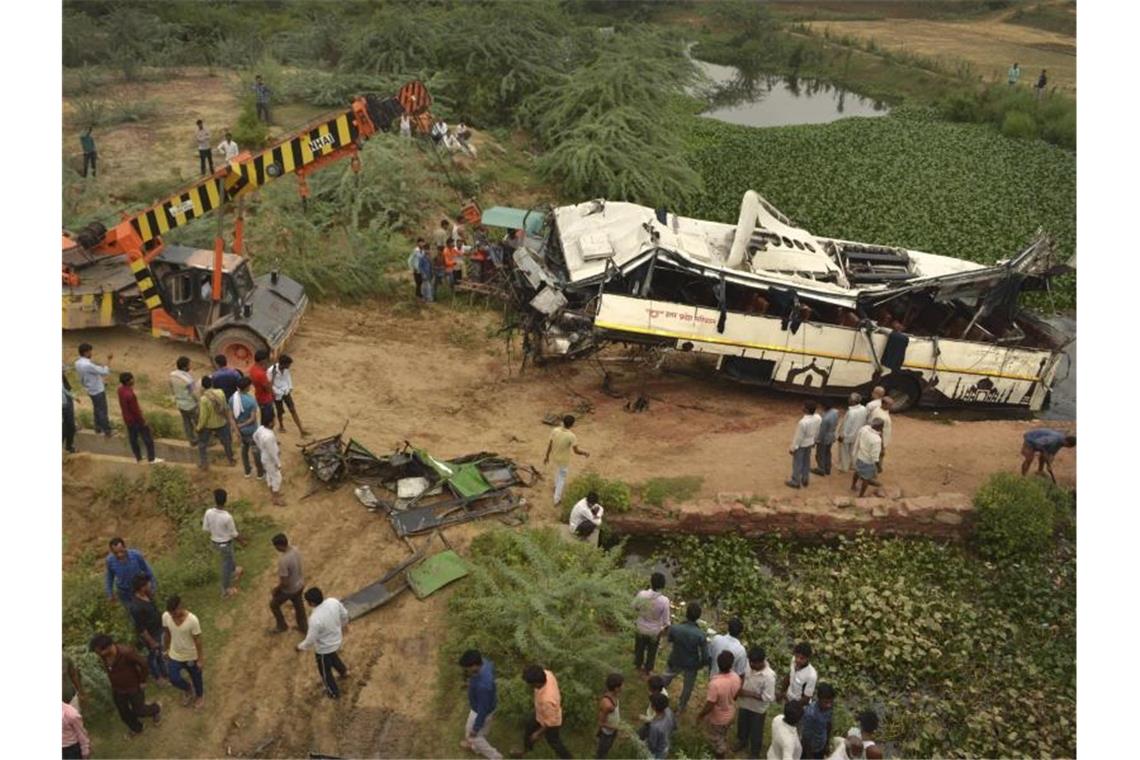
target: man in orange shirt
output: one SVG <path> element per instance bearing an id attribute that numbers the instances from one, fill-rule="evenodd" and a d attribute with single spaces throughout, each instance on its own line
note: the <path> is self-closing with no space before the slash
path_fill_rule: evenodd
<path id="1" fill-rule="evenodd" d="M 733 670 L 735 656 L 732 651 L 724 650 L 717 657 L 718 674 L 709 680 L 707 700 L 697 717 L 698 722 L 707 716 L 707 727 L 708 737 L 713 747 L 714 757 L 723 759 L 728 755 L 727 732 L 733 720 L 735 709 L 735 700 L 742 685 L 741 679 Z"/>
<path id="2" fill-rule="evenodd" d="M 459 264 L 462 255 L 456 246 L 454 238 L 448 238 L 442 253 L 445 275 L 450 285 L 454 287 L 461 278 Z"/>
<path id="3" fill-rule="evenodd" d="M 267 373 L 270 355 L 269 351 L 265 349 L 258 349 L 255 354 L 255 362 L 248 372 L 253 384 L 255 400 L 260 412 L 260 419 L 262 426 L 274 418 L 274 394 L 271 382 Z"/>
<path id="4" fill-rule="evenodd" d="M 524 735 L 524 750 L 511 753 L 512 757 L 518 758 L 533 748 L 535 743 L 543 736 L 559 758 L 570 758 L 571 755 L 560 738 L 560 730 L 562 723 L 561 698 L 557 680 L 553 673 L 537 665 L 531 665 L 525 669 L 522 676 L 524 681 L 534 689 L 534 715 L 527 724 Z"/>

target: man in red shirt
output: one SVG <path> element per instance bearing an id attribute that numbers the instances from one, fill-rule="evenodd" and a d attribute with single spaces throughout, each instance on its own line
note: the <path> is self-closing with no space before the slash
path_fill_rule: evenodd
<path id="1" fill-rule="evenodd" d="M 150 465 L 164 461 L 156 458 L 153 439 L 150 429 L 146 422 L 133 389 L 134 381 L 133 374 L 129 372 L 124 372 L 119 375 L 120 385 L 117 392 L 124 423 L 128 432 L 130 447 L 138 463 L 142 461 L 139 441 L 140 436 L 147 451 L 147 460 Z"/>
<path id="2" fill-rule="evenodd" d="M 453 286 L 458 283 L 461 278 L 461 272 L 459 266 L 461 254 L 453 238 L 448 238 L 442 253 L 445 275 L 450 285 Z"/>
<path id="3" fill-rule="evenodd" d="M 268 376 L 267 371 L 270 355 L 267 349 L 259 349 L 255 354 L 255 362 L 249 371 L 249 376 L 253 383 L 255 399 L 260 411 L 261 425 L 268 425 L 274 418 L 274 396 L 271 382 Z"/>
<path id="4" fill-rule="evenodd" d="M 706 703 L 697 717 L 698 722 L 707 717 L 707 731 L 715 758 L 724 758 L 728 755 L 727 732 L 735 713 L 735 701 L 742 685 L 741 678 L 732 670 L 735 659 L 733 652 L 725 650 L 718 655 L 716 663 L 719 672 L 711 677 L 708 686 L 708 694 Z"/>

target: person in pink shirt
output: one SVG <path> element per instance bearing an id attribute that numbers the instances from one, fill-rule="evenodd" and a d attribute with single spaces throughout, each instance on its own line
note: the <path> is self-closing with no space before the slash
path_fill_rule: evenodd
<path id="1" fill-rule="evenodd" d="M 522 678 L 534 691 L 534 713 L 524 730 L 524 750 L 510 753 L 512 758 L 519 758 L 532 749 L 538 740 L 543 736 L 559 758 L 570 758 L 571 754 L 560 739 L 560 731 L 562 724 L 561 696 L 557 680 L 552 672 L 537 665 L 530 665 L 523 670 Z"/>
<path id="2" fill-rule="evenodd" d="M 735 701 L 742 685 L 741 679 L 733 670 L 735 655 L 730 651 L 725 650 L 718 655 L 716 663 L 719 672 L 709 680 L 707 700 L 697 717 L 698 721 L 707 718 L 707 733 L 716 758 L 725 758 L 728 753 L 727 733 L 735 713 Z"/>
<path id="3" fill-rule="evenodd" d="M 73 758 L 77 760 L 87 760 L 91 753 L 90 740 L 84 725 L 82 717 L 78 710 L 67 703 L 62 703 L 62 757 L 66 759 Z"/>

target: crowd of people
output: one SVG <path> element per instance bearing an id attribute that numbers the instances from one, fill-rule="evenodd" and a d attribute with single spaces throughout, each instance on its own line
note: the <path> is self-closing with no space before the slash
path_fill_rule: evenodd
<path id="1" fill-rule="evenodd" d="M 162 705 L 148 700 L 145 688 L 149 681 L 158 686 L 168 685 L 183 693 L 182 707 L 198 709 L 205 705 L 204 652 L 202 624 L 177 593 L 166 596 L 161 613 L 157 601 L 158 577 L 139 549 L 130 548 L 122 537 L 114 537 L 105 561 L 105 592 L 109 604 L 121 606 L 135 634 L 132 643 L 117 641 L 103 632 L 93 635 L 88 648 L 98 656 L 108 679 L 114 705 L 131 739 L 144 732 L 143 720 L 149 718 L 156 725 L 161 722 Z M 339 656 L 349 615 L 338 599 L 326 597 L 318 586 L 305 587 L 301 554 L 282 532 L 270 539 L 278 554 L 277 583 L 270 592 L 269 607 L 275 623 L 268 633 L 279 634 L 290 631 L 281 607 L 292 604 L 296 630 L 303 638 L 295 645 L 298 651 L 314 650 L 318 675 L 326 695 L 334 700 L 341 696 L 336 677 L 345 678 L 349 671 Z M 238 594 L 243 569 L 234 562 L 234 545 L 247 545 L 226 507 L 228 495 L 224 489 L 214 490 L 214 505 L 205 511 L 202 525 L 220 559 L 222 599 Z M 63 664 L 63 757 L 90 757 L 90 741 L 79 708 L 85 697 L 82 679 L 73 662 L 65 654 Z M 307 618 L 302 600 L 312 608 Z"/>
<path id="2" fill-rule="evenodd" d="M 666 577 L 654 571 L 646 588 L 638 592 L 632 602 L 637 613 L 633 647 L 633 670 L 647 684 L 646 708 L 628 724 L 622 722 L 625 676 L 617 672 L 606 675 L 597 701 L 594 758 L 606 758 L 624 731 L 643 742 L 654 759 L 670 757 L 674 734 L 694 692 L 699 677 L 706 674 L 705 696 L 692 722 L 701 726 L 716 758 L 740 754 L 750 758 L 761 758 L 768 715 L 774 712 L 766 757 L 772 760 L 883 758 L 883 749 L 875 742 L 880 718 L 872 708 L 858 712 L 857 724 L 839 735 L 833 720 L 838 690 L 821 678 L 812 662 L 813 648 L 807 641 L 794 645 L 786 673 L 779 679 L 761 645 L 744 646 L 744 624 L 734 617 L 727 622 L 726 632 L 710 636 L 700 623 L 702 608 L 697 602 L 687 604 L 683 621 L 672 623 L 670 601 L 664 594 Z M 466 650 L 457 661 L 467 680 L 468 711 L 460 747 L 492 760 L 503 757 L 487 738 L 498 706 L 494 664 L 477 649 Z M 524 720 L 520 746 L 509 755 L 521 758 L 543 739 L 560 759 L 572 757 L 563 739 L 562 699 L 557 675 L 540 664 L 525 665 L 520 678 L 533 690 L 533 712 Z M 664 673 L 654 673 L 658 652 L 663 641 L 671 646 Z M 675 703 L 668 692 L 679 675 L 683 683 Z"/>
<path id="3" fill-rule="evenodd" d="M 492 280 L 496 272 L 504 266 L 505 260 L 521 243 L 522 231 L 510 230 L 501 241 L 493 242 L 485 226 L 477 225 L 472 229 L 461 214 L 454 221 L 444 218 L 428 238 L 420 237 L 407 260 L 407 266 L 412 275 L 415 296 L 425 302 L 433 302 L 444 287 L 453 292 L 458 284 L 463 281 L 482 283 Z"/>
<path id="4" fill-rule="evenodd" d="M 251 478 L 256 468 L 257 478 L 266 481 L 274 505 L 283 505 L 280 449 L 276 431 L 286 433 L 285 414 L 287 409 L 300 435 L 308 436 L 301 422 L 293 396 L 292 357 L 283 353 L 272 364 L 268 350 L 257 350 L 248 375 L 230 366 L 222 353 L 213 358 L 213 371 L 196 379 L 191 373 L 191 359 L 185 356 L 178 357 L 169 378 L 169 387 L 187 442 L 198 449 L 198 467 L 204 471 L 209 469 L 208 451 L 212 442 L 218 441 L 230 466 L 236 466 L 234 440 L 238 440 L 244 475 Z M 79 357 L 74 364 L 74 370 L 92 405 L 95 431 L 108 437 L 115 435 L 110 420 L 104 377 L 110 375 L 113 355 L 109 354 L 102 365 L 93 360 L 93 345 L 83 342 L 78 348 Z M 134 375 L 130 372 L 120 372 L 117 392 L 123 422 L 135 460 L 142 463 L 144 446 L 147 463 L 162 462 L 155 455 L 154 436 L 134 390 Z M 76 429 L 75 404 L 80 401 L 68 379 L 66 365 L 63 369 L 63 443 L 66 451 L 73 454 Z"/>

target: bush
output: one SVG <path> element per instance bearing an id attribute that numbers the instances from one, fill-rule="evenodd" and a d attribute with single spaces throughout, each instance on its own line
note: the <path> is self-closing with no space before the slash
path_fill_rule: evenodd
<path id="1" fill-rule="evenodd" d="M 601 504 L 607 512 L 618 514 L 626 512 L 630 509 L 631 501 L 631 490 L 625 482 L 618 480 L 608 480 L 593 471 L 588 471 L 582 475 L 575 478 L 569 483 L 563 496 L 563 521 L 567 520 L 572 506 L 592 491 L 598 494 Z"/>
<path id="2" fill-rule="evenodd" d="M 683 501 L 691 498 L 697 494 L 703 482 L 703 476 L 678 476 L 676 477 L 665 477 L 651 478 L 638 487 L 641 499 L 646 503 L 659 507 L 664 506 L 666 500 Z"/>
<path id="3" fill-rule="evenodd" d="M 975 536 L 980 552 L 993 559 L 1013 559 L 1033 557 L 1042 554 L 1050 545 L 1056 521 L 1058 503 L 1051 491 L 1056 488 L 1035 477 L 1023 477 L 1009 473 L 996 473 L 975 494 Z"/>
<path id="4" fill-rule="evenodd" d="M 1010 111 L 1005 114 L 1001 127 L 1002 135 L 1017 139 L 1035 139 L 1038 135 L 1036 122 L 1030 115 L 1020 111 Z"/>
<path id="5" fill-rule="evenodd" d="M 472 573 L 456 590 L 448 605 L 449 633 L 441 666 L 453 672 L 460 652 L 475 647 L 495 663 L 499 692 L 499 712 L 507 723 L 521 722 L 532 710 L 532 691 L 520 678 L 524 666 L 537 663 L 555 673 L 560 685 L 565 726 L 590 724 L 595 714 L 595 701 L 608 672 L 624 672 L 633 625 L 631 601 L 641 579 L 631 571 L 619 568 L 619 552 L 604 552 L 589 544 L 564 540 L 555 529 L 495 530 L 481 534 L 472 541 L 469 557 Z M 454 679 L 442 679 L 448 693 L 455 694 Z"/>
<path id="6" fill-rule="evenodd" d="M 237 123 L 230 131 L 233 138 L 243 150 L 256 150 L 265 146 L 269 139 L 269 130 L 266 124 L 259 120 L 256 111 L 256 106 L 253 96 L 243 98 L 242 108 Z"/>

